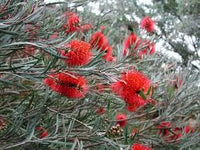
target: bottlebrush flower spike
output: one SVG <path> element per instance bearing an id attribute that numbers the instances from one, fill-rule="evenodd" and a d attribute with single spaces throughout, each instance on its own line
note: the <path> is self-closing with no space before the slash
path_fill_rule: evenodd
<path id="1" fill-rule="evenodd" d="M 64 60 L 66 64 L 70 67 L 86 65 L 91 59 L 92 57 L 91 49 L 91 45 L 88 43 L 83 41 L 77 40 L 72 40 L 71 42 L 67 44 L 67 47 L 71 48 L 70 49 L 70 51 L 68 52 L 63 51 L 65 50 L 61 50 L 61 55 L 65 57 L 68 57 L 66 58 L 68 59 Z"/>
<path id="2" fill-rule="evenodd" d="M 159 128 L 158 134 L 161 135 L 161 136 L 165 142 L 170 143 L 174 143 L 175 141 L 175 143 L 179 141 L 182 135 L 182 129 L 177 127 L 173 125 L 172 127 L 172 124 L 170 122 L 166 121 L 163 122 L 161 122 L 158 126 L 158 130 Z"/>
<path id="3" fill-rule="evenodd" d="M 81 32 L 87 31 L 91 29 L 92 29 L 92 25 L 90 24 L 84 24 L 86 25 L 81 25 L 80 30 L 81 28 Z"/>
<path id="4" fill-rule="evenodd" d="M 111 62 L 115 61 L 115 57 L 112 56 L 112 53 L 113 51 L 111 46 L 108 46 L 106 50 L 106 54 L 101 58 L 105 59 L 107 62 Z"/>
<path id="5" fill-rule="evenodd" d="M 118 114 L 116 116 L 117 125 L 118 123 L 120 125 L 120 127 L 124 127 L 127 123 L 127 115 L 122 113 Z"/>
<path id="6" fill-rule="evenodd" d="M 94 33 L 91 38 L 90 43 L 92 46 L 92 48 L 97 47 L 97 49 L 99 49 L 100 51 L 104 51 L 107 53 L 103 56 L 103 60 L 104 59 L 109 62 L 110 61 L 115 61 L 115 59 L 112 55 L 113 49 L 112 51 L 112 47 L 109 44 L 108 39 L 101 31 L 97 31 L 99 32 Z"/>
<path id="7" fill-rule="evenodd" d="M 158 132 L 159 135 L 165 136 L 169 135 L 171 127 L 172 127 L 171 123 L 168 121 L 165 121 L 161 122 L 158 126 L 159 131 Z"/>
<path id="8" fill-rule="evenodd" d="M 150 17 L 147 16 L 142 19 L 140 24 L 141 28 L 145 29 L 147 32 L 153 32 L 154 31 L 154 27 L 155 23 Z"/>
<path id="9" fill-rule="evenodd" d="M 96 47 L 100 50 L 102 50 L 100 51 L 106 50 L 109 45 L 107 37 L 100 31 L 99 31 L 95 33 L 94 33 L 91 38 L 90 43 L 92 46 L 92 48 Z"/>
<path id="10" fill-rule="evenodd" d="M 185 125 L 184 132 L 186 134 L 193 133 L 195 131 L 194 128 L 194 127 L 187 125 L 186 127 Z"/>
<path id="11" fill-rule="evenodd" d="M 46 137 L 50 135 L 49 134 L 47 130 L 46 129 L 42 129 L 44 130 L 40 132 L 40 137 L 41 139 Z"/>
<path id="12" fill-rule="evenodd" d="M 63 28 L 67 30 L 65 32 L 68 34 L 69 33 L 78 31 L 80 27 L 80 20 L 79 16 L 72 12 L 68 12 L 63 15 L 64 17 L 68 16 L 68 20 L 66 25 L 65 23 L 63 26 Z"/>
<path id="13" fill-rule="evenodd" d="M 142 144 L 136 143 L 134 143 L 131 148 L 131 150 L 154 150 Z"/>
<path id="14" fill-rule="evenodd" d="M 142 19 L 140 24 L 141 28 L 145 29 L 147 32 L 153 32 L 154 31 L 154 27 L 155 23 L 150 17 L 147 16 Z"/>
<path id="15" fill-rule="evenodd" d="M 123 98 L 132 97 L 132 95 L 137 94 L 142 90 L 144 94 L 145 93 L 146 93 L 150 87 L 151 85 L 151 81 L 142 73 L 134 70 L 130 70 L 130 71 L 123 73 L 120 77 L 120 81 L 118 81 L 112 84 L 111 87 L 114 93 L 115 93 L 121 97 Z"/>
<path id="16" fill-rule="evenodd" d="M 127 103 L 126 109 L 131 112 L 135 111 L 142 106 L 143 106 L 147 103 L 144 99 L 139 96 L 135 94 L 135 95 L 132 96 L 134 97 L 129 97 L 125 98 L 125 99 L 126 105 Z"/>
<path id="17" fill-rule="evenodd" d="M 126 55 L 127 53 L 127 49 L 131 47 L 130 46 L 134 44 L 135 42 L 136 44 L 137 36 L 137 35 L 133 33 L 131 33 L 126 39 L 124 43 L 124 45 L 123 54 Z"/>
<path id="18" fill-rule="evenodd" d="M 41 125 L 40 124 L 37 128 L 37 131 L 41 131 L 43 129 Z"/>
<path id="19" fill-rule="evenodd" d="M 85 95 L 88 91 L 88 88 L 87 81 L 84 77 L 80 76 L 77 75 L 69 72 L 64 72 L 60 73 L 55 73 L 49 74 L 47 78 L 44 79 L 44 83 L 48 86 L 50 87 L 50 89 L 60 94 L 69 98 L 77 98 L 79 99 L 85 97 Z"/>
<path id="20" fill-rule="evenodd" d="M 153 55 L 155 52 L 155 44 L 147 40 L 145 40 L 141 42 L 139 47 L 143 48 L 142 47 L 144 48 L 140 50 L 139 50 L 138 54 L 141 60 L 143 57 L 143 56 L 148 54 Z"/>
<path id="21" fill-rule="evenodd" d="M 111 84 L 111 88 L 113 92 L 120 96 L 127 104 L 127 109 L 130 111 L 135 111 L 140 107 L 146 104 L 147 102 L 141 97 L 140 93 L 142 91 L 145 95 L 147 92 L 151 85 L 151 81 L 143 74 L 134 70 L 127 71 L 129 72 L 124 73 L 120 76 L 120 80 L 116 82 Z"/>

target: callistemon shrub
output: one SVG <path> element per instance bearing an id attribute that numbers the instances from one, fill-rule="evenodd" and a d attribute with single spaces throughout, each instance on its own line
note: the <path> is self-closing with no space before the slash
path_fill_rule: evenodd
<path id="1" fill-rule="evenodd" d="M 193 149 L 198 148 L 200 135 L 199 122 L 199 102 L 200 94 L 198 85 L 199 77 L 199 72 L 189 67 L 182 67 L 161 54 L 162 47 L 156 47 L 158 37 L 156 25 L 159 20 L 155 21 L 154 16 L 147 15 L 138 22 L 139 28 L 129 31 L 110 24 L 116 16 L 112 16 L 108 21 L 102 21 L 104 16 L 93 14 L 88 9 L 78 12 L 75 8 L 81 5 L 84 9 L 85 3 L 58 3 L 46 4 L 41 1 L 29 1 L 11 0 L 2 2 L 0 6 L 0 128 L 0 149 L 5 150 L 9 149 L 14 150 L 84 150 L 119 150 L 130 150 Z"/>

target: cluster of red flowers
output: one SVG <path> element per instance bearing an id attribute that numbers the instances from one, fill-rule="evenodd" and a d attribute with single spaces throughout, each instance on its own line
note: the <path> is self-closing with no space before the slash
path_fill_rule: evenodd
<path id="1" fill-rule="evenodd" d="M 148 91 L 151 85 L 151 81 L 142 73 L 134 70 L 131 70 L 127 72 L 121 74 L 120 79 L 120 80 L 111 84 L 112 91 L 118 95 L 125 101 L 127 105 L 127 109 L 130 111 L 135 111 L 140 107 L 144 105 L 148 102 L 146 99 L 146 101 L 141 97 L 140 92 L 143 92 L 143 94 L 147 94 Z"/>
<path id="2" fill-rule="evenodd" d="M 87 92 L 88 91 L 88 87 L 86 79 L 84 77 L 76 75 L 77 74 L 71 73 L 66 71 L 66 72 L 59 73 L 55 73 L 49 74 L 47 78 L 44 79 L 44 83 L 50 87 L 50 89 L 51 89 L 59 93 L 64 96 L 68 97 L 69 98 L 83 98 Z"/>
<path id="3" fill-rule="evenodd" d="M 154 27 L 155 23 L 150 17 L 147 16 L 142 19 L 140 24 L 141 28 L 145 29 L 147 32 L 153 32 L 154 31 Z"/>
<path id="4" fill-rule="evenodd" d="M 91 45 L 88 43 L 83 41 L 77 40 L 73 40 L 67 44 L 66 43 L 66 47 L 70 49 L 68 52 L 65 52 L 65 50 L 61 50 L 61 55 L 65 57 L 67 57 L 67 59 L 65 61 L 66 64 L 70 67 L 86 65 L 91 59 L 92 57 L 91 49 Z"/>
<path id="5" fill-rule="evenodd" d="M 41 126 L 39 126 L 37 127 L 37 131 L 41 132 L 40 133 L 39 136 L 40 138 L 44 138 L 48 136 L 49 136 L 49 134 L 47 130 Z"/>
<path id="6" fill-rule="evenodd" d="M 132 33 L 126 38 L 126 39 L 124 43 L 124 45 L 123 54 L 126 55 L 128 51 L 130 55 L 131 54 L 135 57 L 139 56 L 140 59 L 142 59 L 144 55 L 150 54 L 150 55 L 154 54 L 155 50 L 155 45 L 154 43 L 147 40 L 142 40 L 139 38 L 138 38 L 136 34 Z M 129 51 L 126 50 L 129 49 Z"/>
<path id="7" fill-rule="evenodd" d="M 131 150 L 154 150 L 142 144 L 136 143 L 134 143 L 131 148 Z"/>
<path id="8" fill-rule="evenodd" d="M 116 116 L 117 125 L 118 123 L 120 125 L 120 127 L 124 127 L 127 123 L 127 115 L 122 113 L 118 114 Z"/>
<path id="9" fill-rule="evenodd" d="M 68 12 L 64 14 L 64 17 L 68 16 L 67 24 L 66 22 L 63 26 L 63 27 L 65 30 L 65 32 L 66 34 L 71 33 L 78 31 L 81 31 L 82 32 L 90 30 L 92 27 L 92 25 L 90 24 L 81 25 L 81 21 L 80 17 L 76 14 L 72 12 Z"/>
<path id="10" fill-rule="evenodd" d="M 104 59 L 109 62 L 110 61 L 114 61 L 115 59 L 112 55 L 113 51 L 112 47 L 109 45 L 108 38 L 104 35 L 102 31 L 97 31 L 99 32 L 94 33 L 91 38 L 90 43 L 92 46 L 92 48 L 96 48 L 95 47 L 101 51 L 105 51 L 105 55 L 103 56 L 103 60 Z"/>
<path id="11" fill-rule="evenodd" d="M 186 125 L 184 129 L 176 127 L 176 125 L 172 125 L 169 121 L 165 121 L 161 122 L 158 126 L 158 134 L 162 137 L 165 142 L 171 143 L 178 142 L 182 136 L 183 131 L 186 135 L 187 134 L 194 132 L 194 128 L 188 125 L 187 127 Z"/>

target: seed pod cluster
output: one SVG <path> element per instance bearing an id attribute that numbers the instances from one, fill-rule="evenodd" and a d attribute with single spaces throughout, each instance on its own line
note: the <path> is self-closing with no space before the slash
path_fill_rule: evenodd
<path id="1" fill-rule="evenodd" d="M 119 124 L 113 126 L 107 131 L 106 135 L 109 137 L 115 137 L 122 136 L 124 131 L 123 130 L 120 126 Z"/>

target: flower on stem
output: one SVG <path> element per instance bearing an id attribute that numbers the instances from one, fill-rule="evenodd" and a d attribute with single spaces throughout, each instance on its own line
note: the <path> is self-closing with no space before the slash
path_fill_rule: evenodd
<path id="1" fill-rule="evenodd" d="M 162 137 L 165 142 L 170 143 L 177 143 L 180 139 L 182 135 L 182 131 L 181 128 L 179 128 L 174 125 L 172 127 L 172 124 L 168 121 L 163 121 L 165 122 L 161 122 L 158 126 L 158 130 L 159 128 L 158 134 Z"/>
<path id="2" fill-rule="evenodd" d="M 77 98 L 79 99 L 85 97 L 85 95 L 88 91 L 88 88 L 87 81 L 84 77 L 76 75 L 76 74 L 68 72 L 64 72 L 60 73 L 55 73 L 49 74 L 47 78 L 44 79 L 44 83 L 48 86 L 51 88 L 50 89 L 60 94 L 69 98 Z"/>
<path id="3" fill-rule="evenodd" d="M 131 33 L 126 39 L 124 43 L 123 55 L 125 56 L 127 53 L 129 48 L 129 55 L 133 55 L 133 57 L 135 57 L 139 56 L 140 59 L 143 59 L 144 56 L 148 54 L 151 55 L 153 55 L 155 52 L 155 44 L 152 42 L 148 40 L 143 40 L 137 37 L 137 35 L 133 33 Z"/>
<path id="4" fill-rule="evenodd" d="M 131 150 L 152 150 L 152 149 L 142 144 L 136 143 L 135 143 L 131 146 Z"/>
<path id="5" fill-rule="evenodd" d="M 101 51 L 105 51 L 105 55 L 102 58 L 109 62 L 110 61 L 115 61 L 115 59 L 112 55 L 113 51 L 111 46 L 109 44 L 108 39 L 101 31 L 97 31 L 99 32 L 94 33 L 91 38 L 90 43 L 92 47 L 92 48 L 96 48 L 95 47 Z"/>
<path id="6" fill-rule="evenodd" d="M 127 105 L 127 109 L 130 111 L 135 111 L 140 107 L 146 104 L 146 102 L 142 96 L 143 95 L 147 94 L 148 91 L 151 85 L 151 82 L 143 73 L 135 71 L 136 70 L 131 70 L 129 71 L 124 73 L 120 75 L 120 80 L 111 84 L 111 88 L 113 92 L 119 96 L 125 101 Z"/>
<path id="7" fill-rule="evenodd" d="M 186 127 L 185 125 L 184 132 L 185 134 L 189 134 L 194 132 L 195 130 L 195 128 L 189 125 L 187 125 Z"/>
<path id="8" fill-rule="evenodd" d="M 67 57 L 67 59 L 65 61 L 66 64 L 70 67 L 86 65 L 91 59 L 92 57 L 91 49 L 91 45 L 88 43 L 83 41 L 77 40 L 73 40 L 65 46 L 71 50 L 67 52 L 66 52 L 63 50 L 61 50 L 61 54 L 63 57 Z"/>
<path id="9" fill-rule="evenodd" d="M 40 132 L 40 138 L 44 138 L 48 136 L 49 136 L 49 134 L 47 130 L 46 129 L 42 129 L 44 130 Z"/>
<path id="10" fill-rule="evenodd" d="M 37 131 L 41 132 L 39 134 L 39 136 L 41 139 L 46 137 L 50 135 L 49 134 L 47 130 L 40 125 L 37 127 Z"/>
<path id="11" fill-rule="evenodd" d="M 137 133 L 139 133 L 138 129 L 134 128 L 133 128 L 131 133 L 130 136 L 130 137 L 134 137 Z"/>
<path id="12" fill-rule="evenodd" d="M 159 128 L 158 134 L 162 136 L 165 136 L 169 135 L 170 132 L 168 131 L 170 130 L 172 126 L 170 122 L 168 121 L 165 121 L 161 122 L 158 126 L 158 130 Z"/>
<path id="13" fill-rule="evenodd" d="M 73 12 L 65 12 L 63 15 L 63 17 L 66 17 L 64 18 L 68 17 L 67 23 L 63 24 L 63 29 L 64 29 L 66 34 L 75 32 L 80 31 L 82 32 L 87 31 L 91 29 L 92 29 L 92 25 L 91 24 L 87 24 L 81 25 L 81 20 L 79 16 Z"/>
<path id="14" fill-rule="evenodd" d="M 131 44 L 132 46 L 135 42 L 136 44 L 137 36 L 137 35 L 133 33 L 132 33 L 125 39 L 123 53 L 125 56 L 127 53 L 127 49 L 131 47 Z"/>
<path id="15" fill-rule="evenodd" d="M 141 28 L 146 30 L 148 32 L 153 32 L 154 31 L 154 27 L 155 23 L 150 17 L 147 16 L 143 18 L 140 23 Z"/>
<path id="16" fill-rule="evenodd" d="M 117 125 L 118 123 L 120 125 L 120 127 L 124 127 L 127 123 L 127 115 L 122 113 L 118 114 L 116 116 Z"/>
<path id="17" fill-rule="evenodd" d="M 66 31 L 64 32 L 68 34 L 69 33 L 78 31 L 80 27 L 80 20 L 79 16 L 72 12 L 69 12 L 64 15 L 66 16 L 66 14 L 68 15 L 68 19 L 67 24 L 64 24 L 63 27 Z"/>
<path id="18" fill-rule="evenodd" d="M 81 28 L 81 32 L 88 31 L 91 29 L 92 29 L 92 25 L 90 24 L 84 24 L 86 25 L 81 25 L 80 30 Z"/>

